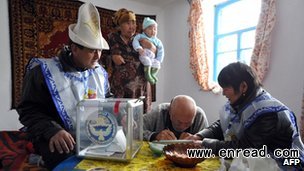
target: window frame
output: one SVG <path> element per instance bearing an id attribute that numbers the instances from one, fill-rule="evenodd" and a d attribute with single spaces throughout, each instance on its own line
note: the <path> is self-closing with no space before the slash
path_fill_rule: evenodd
<path id="1" fill-rule="evenodd" d="M 236 60 L 239 61 L 240 61 L 241 56 L 240 55 L 242 51 L 252 49 L 254 48 L 254 44 L 250 49 L 249 47 L 245 48 L 241 48 L 241 44 L 242 40 L 241 38 L 244 33 L 256 30 L 256 26 L 244 28 L 245 29 L 236 30 L 229 32 L 221 34 L 218 34 L 218 30 L 219 26 L 218 27 L 219 14 L 222 9 L 231 5 L 235 3 L 240 2 L 240 0 L 229 0 L 222 3 L 215 5 L 214 12 L 214 31 L 213 59 L 213 81 L 217 82 L 216 80 L 219 72 L 216 66 L 218 65 L 218 56 L 219 54 L 223 54 L 229 52 L 236 52 Z M 237 45 L 236 50 L 227 51 L 221 52 L 218 51 L 218 44 L 219 40 L 228 36 L 232 36 L 230 35 L 236 35 L 237 37 Z"/>

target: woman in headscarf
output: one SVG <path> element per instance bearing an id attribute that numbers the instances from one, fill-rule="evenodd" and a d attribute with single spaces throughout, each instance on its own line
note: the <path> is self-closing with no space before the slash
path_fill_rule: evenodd
<path id="1" fill-rule="evenodd" d="M 111 33 L 108 38 L 110 49 L 110 53 L 113 63 L 111 77 L 110 81 L 111 89 L 113 93 L 115 98 L 138 98 L 141 96 L 145 96 L 144 105 L 145 113 L 151 109 L 151 87 L 149 83 L 145 78 L 144 71 L 144 67 L 141 63 L 139 59 L 139 54 L 133 49 L 132 45 L 132 41 L 135 35 L 136 31 L 136 17 L 134 12 L 123 8 L 114 13 L 113 22 L 118 32 Z M 153 46 L 152 44 L 149 46 Z"/>

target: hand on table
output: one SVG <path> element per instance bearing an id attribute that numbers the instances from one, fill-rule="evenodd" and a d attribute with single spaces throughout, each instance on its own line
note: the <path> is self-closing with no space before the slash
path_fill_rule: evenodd
<path id="1" fill-rule="evenodd" d="M 187 139 L 192 140 L 188 137 L 192 137 L 193 135 L 189 133 L 185 132 L 181 133 L 181 134 L 179 138 L 180 139 Z"/>
<path id="2" fill-rule="evenodd" d="M 53 136 L 51 138 L 49 142 L 49 148 L 51 152 L 54 152 L 56 150 L 60 153 L 64 153 L 62 152 L 68 153 L 74 149 L 74 145 L 76 144 L 74 139 L 71 134 L 64 130 L 61 130 L 58 132 Z"/>
<path id="3" fill-rule="evenodd" d="M 193 143 L 199 145 L 203 147 L 202 142 L 201 140 L 196 140 L 194 141 L 193 142 Z"/>
<path id="4" fill-rule="evenodd" d="M 177 139 L 174 134 L 174 133 L 167 129 L 166 129 L 164 130 L 163 130 L 159 133 L 158 134 L 156 137 L 156 140 L 175 140 Z"/>
<path id="5" fill-rule="evenodd" d="M 199 136 L 195 134 L 196 135 L 193 135 L 189 133 L 182 133 L 180 137 L 180 139 L 193 140 L 201 140 L 203 139 Z"/>

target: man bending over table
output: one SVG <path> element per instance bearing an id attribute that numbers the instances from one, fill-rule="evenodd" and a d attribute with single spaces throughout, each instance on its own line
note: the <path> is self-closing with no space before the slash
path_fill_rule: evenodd
<path id="1" fill-rule="evenodd" d="M 173 98 L 170 103 L 164 103 L 160 104 L 156 107 L 150 112 L 144 115 L 143 119 L 144 123 L 143 127 L 144 133 L 144 140 L 150 141 L 159 140 L 169 140 L 184 139 L 189 136 L 195 134 L 204 128 L 208 127 L 208 122 L 204 111 L 200 107 L 196 106 L 196 103 L 192 97 L 185 95 L 178 95 Z"/>

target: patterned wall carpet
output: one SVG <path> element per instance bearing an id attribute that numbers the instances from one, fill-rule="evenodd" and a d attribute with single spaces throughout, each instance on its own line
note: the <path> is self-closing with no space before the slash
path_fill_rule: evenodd
<path id="1" fill-rule="evenodd" d="M 77 19 L 78 8 L 83 2 L 71 0 L 9 0 L 9 14 L 10 28 L 11 46 L 12 78 L 12 108 L 14 109 L 20 101 L 22 88 L 23 76 L 25 72 L 25 67 L 31 57 L 39 57 L 48 58 L 56 55 L 61 48 L 68 42 L 68 26 L 73 23 L 76 23 Z M 101 17 L 101 29 L 103 34 L 106 39 L 108 34 L 113 31 L 112 16 L 115 11 L 97 7 Z M 149 15 L 143 15 L 137 14 L 137 30 L 141 31 L 141 24 L 144 17 Z M 155 20 L 156 16 L 148 16 Z M 153 90 L 155 91 L 155 86 Z M 155 95 L 153 99 L 155 100 Z"/>

